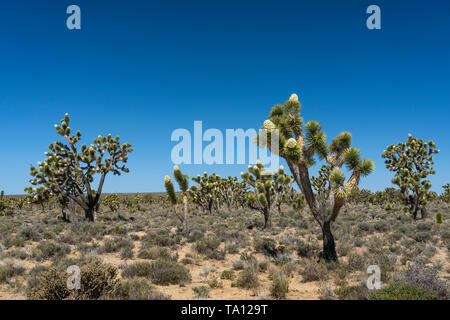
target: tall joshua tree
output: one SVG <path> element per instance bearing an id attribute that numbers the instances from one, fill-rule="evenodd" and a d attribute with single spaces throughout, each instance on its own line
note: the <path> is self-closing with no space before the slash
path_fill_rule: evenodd
<path id="1" fill-rule="evenodd" d="M 426 207 L 427 201 L 433 196 L 429 190 L 431 187 L 431 182 L 425 179 L 428 175 L 436 173 L 432 166 L 434 164 L 433 155 L 441 152 L 436 147 L 433 141 L 426 142 L 422 139 L 418 139 L 409 134 L 408 141 L 390 145 L 383 153 L 382 157 L 386 159 L 385 162 L 387 168 L 395 173 L 392 183 L 399 186 L 405 205 L 416 220 L 419 209 L 420 210 L 422 219 L 426 217 Z"/>
<path id="2" fill-rule="evenodd" d="M 108 174 L 119 175 L 123 172 L 128 173 L 129 169 L 124 166 L 128 159 L 128 153 L 133 151 L 130 143 L 119 144 L 119 137 L 105 136 L 98 136 L 90 146 L 82 145 L 79 151 L 77 145 L 81 136 L 80 130 L 71 136 L 70 118 L 67 113 L 59 125 L 54 124 L 57 132 L 68 144 L 58 141 L 49 145 L 50 152 L 44 152 L 47 157 L 44 161 L 38 163 L 38 169 L 31 165 L 31 173 L 33 177 L 29 182 L 34 186 L 40 185 L 51 194 L 65 196 L 71 199 L 83 209 L 87 220 L 94 221 L 94 212 L 99 202 L 105 179 Z M 99 175 L 99 183 L 97 189 L 92 188 L 95 175 Z M 24 190 L 32 194 L 37 188 L 31 187 Z"/>
<path id="3" fill-rule="evenodd" d="M 321 125 L 315 121 L 310 121 L 304 125 L 304 119 L 300 117 L 301 105 L 295 93 L 283 104 L 278 104 L 273 107 L 270 113 L 270 119 L 265 121 L 262 128 L 264 134 L 258 137 L 259 146 L 267 146 L 272 153 L 277 154 L 286 160 L 294 179 L 304 195 L 313 217 L 320 226 L 323 234 L 323 251 L 320 256 L 327 261 L 337 261 L 334 238 L 332 232 L 332 224 L 336 219 L 349 194 L 359 183 L 361 177 L 370 174 L 374 169 L 374 164 L 372 160 L 366 159 L 362 160 L 359 149 L 351 147 L 352 135 L 348 132 L 343 132 L 333 139 L 329 145 L 326 141 L 326 135 L 322 130 Z M 315 156 L 327 163 L 322 166 L 319 177 L 311 179 L 309 171 L 311 166 L 315 163 Z M 347 181 L 341 168 L 345 164 L 351 174 Z M 278 139 L 279 150 L 272 150 L 272 139 Z"/>

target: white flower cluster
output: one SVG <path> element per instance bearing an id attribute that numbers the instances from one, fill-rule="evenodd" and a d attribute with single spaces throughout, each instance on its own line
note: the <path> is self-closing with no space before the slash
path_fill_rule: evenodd
<path id="1" fill-rule="evenodd" d="M 289 138 L 286 143 L 286 147 L 290 149 L 292 149 L 296 147 L 297 146 L 297 142 L 296 141 L 294 138 Z"/>

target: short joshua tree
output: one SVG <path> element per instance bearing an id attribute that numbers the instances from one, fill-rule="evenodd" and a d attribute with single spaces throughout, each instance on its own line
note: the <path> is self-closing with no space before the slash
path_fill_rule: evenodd
<path id="1" fill-rule="evenodd" d="M 169 176 L 167 174 L 165 177 L 164 183 L 166 191 L 170 201 L 173 206 L 174 213 L 178 217 L 181 222 L 183 226 L 183 231 L 188 233 L 188 224 L 187 226 L 188 218 L 188 196 L 189 180 L 189 176 L 182 173 L 178 166 L 174 166 L 173 174 L 178 184 L 181 191 L 181 200 L 177 195 L 173 184 Z M 181 201 L 183 208 L 183 214 L 179 212 L 178 206 Z"/>
<path id="2" fill-rule="evenodd" d="M 205 171 L 204 174 L 192 178 L 192 180 L 198 184 L 196 186 L 192 186 L 189 190 L 189 194 L 194 204 L 202 208 L 204 212 L 209 212 L 210 215 L 213 209 L 218 210 L 221 204 L 222 196 L 223 196 L 222 192 L 224 191 L 221 186 L 222 182 L 222 178 L 218 175 L 214 174 L 208 175 Z"/>
<path id="3" fill-rule="evenodd" d="M 262 135 L 258 136 L 257 141 L 260 147 L 267 146 L 272 153 L 277 154 L 286 160 L 294 179 L 299 187 L 314 218 L 321 228 L 323 236 L 323 251 L 320 256 L 327 261 L 338 261 L 331 226 L 338 216 L 342 207 L 351 191 L 358 186 L 361 177 L 370 174 L 374 169 L 374 164 L 372 160 L 366 159 L 361 159 L 360 150 L 351 146 L 352 135 L 348 132 L 342 132 L 327 145 L 325 134 L 320 124 L 314 120 L 303 125 L 303 119 L 300 115 L 301 106 L 297 96 L 293 94 L 284 104 L 275 105 L 270 112 L 270 118 L 264 122 Z M 315 156 L 327 163 L 322 166 L 319 177 L 311 179 L 309 171 L 311 166 L 315 163 Z M 350 178 L 346 180 L 341 168 L 344 164 L 351 173 Z M 279 149 L 274 151 L 271 144 L 274 139 L 278 140 Z"/>
<path id="4" fill-rule="evenodd" d="M 72 200 L 84 210 L 86 219 L 94 222 L 94 211 L 98 206 L 106 176 L 110 173 L 114 175 L 120 175 L 122 171 L 126 173 L 130 171 L 125 166 L 129 153 L 133 151 L 130 143 L 119 144 L 119 137 L 105 136 L 98 136 L 90 146 L 82 145 L 80 150 L 77 145 L 81 137 L 81 131 L 71 135 L 71 129 L 69 125 L 70 119 L 67 113 L 59 125 L 55 125 L 57 133 L 64 138 L 66 143 L 58 141 L 49 145 L 50 151 L 45 153 L 47 157 L 43 162 L 38 162 L 38 168 L 31 166 L 31 173 L 33 177 L 29 182 L 34 186 L 41 185 L 44 190 L 54 195 L 62 195 Z M 99 182 L 97 189 L 92 189 L 92 183 L 98 174 Z M 30 193 L 36 193 L 39 188 L 31 187 L 24 190 Z"/>
<path id="5" fill-rule="evenodd" d="M 271 228 L 271 215 L 274 209 L 280 205 L 283 200 L 282 197 L 282 188 L 290 182 L 290 177 L 284 173 L 284 168 L 280 167 L 279 171 L 274 173 L 266 172 L 263 164 L 259 160 L 255 166 L 249 166 L 247 173 L 242 172 L 241 176 L 245 184 L 249 185 L 253 189 L 248 194 L 248 206 L 253 209 L 262 212 L 264 219 L 264 229 Z"/>
<path id="6" fill-rule="evenodd" d="M 427 214 L 426 207 L 427 202 L 434 196 L 429 190 L 431 187 L 431 182 L 425 178 L 435 172 L 432 166 L 434 164 L 433 155 L 439 153 L 439 151 L 433 141 L 426 142 L 422 139 L 417 139 L 410 134 L 407 141 L 391 145 L 383 152 L 382 157 L 386 159 L 385 162 L 387 168 L 395 173 L 392 183 L 397 185 L 400 189 L 405 205 L 409 210 L 414 219 L 417 219 L 417 213 L 421 211 L 421 217 L 425 218 Z"/>

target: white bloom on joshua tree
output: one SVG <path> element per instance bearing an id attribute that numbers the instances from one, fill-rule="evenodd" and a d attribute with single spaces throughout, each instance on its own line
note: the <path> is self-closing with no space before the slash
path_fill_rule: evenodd
<path id="1" fill-rule="evenodd" d="M 294 93 L 293 95 L 292 93 L 289 99 L 290 101 L 294 101 L 298 102 L 298 98 L 297 94 Z"/>
<path id="2" fill-rule="evenodd" d="M 296 147 L 297 143 L 295 139 L 293 138 L 289 138 L 286 143 L 286 147 L 292 149 Z"/>
<path id="3" fill-rule="evenodd" d="M 264 129 L 271 130 L 276 128 L 275 124 L 270 120 L 265 120 L 263 126 Z"/>

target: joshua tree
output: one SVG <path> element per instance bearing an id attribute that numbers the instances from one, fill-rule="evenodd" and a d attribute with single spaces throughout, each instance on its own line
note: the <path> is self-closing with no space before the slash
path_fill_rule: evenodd
<path id="1" fill-rule="evenodd" d="M 207 211 L 211 214 L 213 209 L 219 209 L 222 196 L 221 192 L 222 190 L 221 184 L 222 184 L 221 177 L 213 173 L 214 174 L 209 175 L 205 172 L 202 176 L 198 175 L 198 176 L 191 179 L 196 182 L 198 186 L 192 186 L 189 191 L 189 193 L 192 199 L 193 203 L 201 207 L 204 212 Z"/>
<path id="2" fill-rule="evenodd" d="M 62 194 L 58 194 L 56 198 L 57 201 L 61 209 L 62 219 L 62 220 L 66 222 L 70 222 L 70 216 L 67 216 L 66 212 L 64 211 L 68 209 L 70 202 L 70 198 Z"/>
<path id="3" fill-rule="evenodd" d="M 263 136 L 258 136 L 258 145 L 267 146 L 272 153 L 277 154 L 285 159 L 296 182 L 303 194 L 313 216 L 322 229 L 323 237 L 323 251 L 320 256 L 327 261 L 337 261 L 334 238 L 332 232 L 331 226 L 338 216 L 342 207 L 351 191 L 358 186 L 361 177 L 367 175 L 374 170 L 374 162 L 368 159 L 362 160 L 359 149 L 350 146 L 352 137 L 350 133 L 346 132 L 341 133 L 328 144 L 326 142 L 326 136 L 318 122 L 310 121 L 303 126 L 303 120 L 300 116 L 301 105 L 294 93 L 284 104 L 275 105 L 270 112 L 270 119 L 265 121 L 262 129 L 266 130 Z M 310 178 L 309 169 L 315 162 L 315 154 L 320 160 L 324 160 L 327 164 L 322 168 L 320 177 L 316 178 L 313 184 Z M 346 181 L 343 173 L 340 169 L 345 164 L 351 173 L 350 178 Z M 272 139 L 278 139 L 279 150 L 272 150 Z M 317 192 L 313 193 L 313 185 Z"/>
<path id="4" fill-rule="evenodd" d="M 173 183 L 168 175 L 165 176 L 165 188 L 168 195 L 169 199 L 173 206 L 174 212 L 183 224 L 183 228 L 184 232 L 188 231 L 187 223 L 188 217 L 188 184 L 189 176 L 182 173 L 178 166 L 175 165 L 174 168 L 173 174 L 178 184 L 181 191 L 181 201 L 183 205 L 183 215 L 178 212 L 178 203 L 180 202 L 175 191 Z"/>
<path id="5" fill-rule="evenodd" d="M 248 173 L 241 172 L 242 181 L 250 186 L 254 189 L 248 193 L 248 206 L 253 209 L 261 212 L 264 217 L 264 229 L 271 228 L 271 214 L 274 208 L 282 201 L 281 197 L 282 195 L 279 190 L 281 185 L 283 185 L 287 182 L 283 167 L 281 167 L 277 173 L 273 173 L 265 172 L 265 166 L 258 160 L 255 166 L 248 166 Z"/>
<path id="6" fill-rule="evenodd" d="M 278 215 L 282 215 L 281 207 L 283 203 L 291 205 L 297 201 L 296 193 L 293 187 L 293 178 L 287 174 L 286 174 L 283 166 L 280 166 L 279 171 L 274 173 L 274 183 L 275 191 L 279 194 L 278 199 L 276 206 L 278 210 Z"/>
<path id="7" fill-rule="evenodd" d="M 44 187 L 37 188 L 31 187 L 27 188 L 25 188 L 25 191 L 29 193 L 31 197 L 31 202 L 32 204 L 36 204 L 41 206 L 41 211 L 44 212 L 45 210 L 45 204 L 48 204 L 52 195 L 51 191 L 48 189 Z"/>
<path id="8" fill-rule="evenodd" d="M 6 209 L 10 208 L 9 207 L 4 199 L 5 199 L 4 196 L 4 190 L 1 190 L 0 193 L 0 215 L 3 215 Z"/>
<path id="9" fill-rule="evenodd" d="M 421 212 L 421 217 L 425 218 L 427 214 L 425 206 L 432 195 L 429 191 L 431 184 L 430 180 L 425 180 L 428 175 L 436 173 L 432 167 L 434 163 L 433 158 L 433 154 L 437 154 L 440 150 L 436 150 L 436 145 L 431 140 L 427 143 L 422 139 L 418 139 L 409 134 L 408 141 L 390 145 L 383 153 L 382 157 L 386 159 L 385 162 L 387 168 L 395 173 L 392 183 L 398 185 L 402 194 L 405 206 L 409 207 L 409 211 L 416 220 L 419 209 Z"/>
<path id="10" fill-rule="evenodd" d="M 31 174 L 34 178 L 29 181 L 33 185 L 43 185 L 44 190 L 52 194 L 58 195 L 61 194 L 71 199 L 83 209 L 85 213 L 85 218 L 90 221 L 94 221 L 94 212 L 99 202 L 106 176 L 109 172 L 115 175 L 120 175 L 122 171 L 126 173 L 130 170 L 124 166 L 128 159 L 128 153 L 133 151 L 130 143 L 120 144 L 118 136 L 114 138 L 110 135 L 104 137 L 99 135 L 90 146 L 82 145 L 79 151 L 77 145 L 82 133 L 79 131 L 72 135 L 69 125 L 70 119 L 68 113 L 61 121 L 61 125 L 55 125 L 57 133 L 65 139 L 68 144 L 58 141 L 49 145 L 50 152 L 44 153 L 47 157 L 43 162 L 38 162 L 39 170 L 31 165 Z M 95 191 L 91 186 L 96 175 L 99 175 L 99 182 L 98 187 Z M 37 188 L 26 188 L 25 191 L 32 192 Z"/>
<path id="11" fill-rule="evenodd" d="M 119 196 L 115 193 L 111 193 L 111 194 L 106 195 L 102 201 L 103 204 L 109 208 L 111 212 L 115 212 L 120 208 L 121 200 Z"/>
<path id="12" fill-rule="evenodd" d="M 230 176 L 226 179 L 223 178 L 219 180 L 218 190 L 218 194 L 227 207 L 229 212 L 234 207 L 238 207 L 239 203 L 239 199 L 244 195 L 246 196 L 246 187 L 244 183 L 238 181 L 236 177 L 232 177 Z"/>
<path id="13" fill-rule="evenodd" d="M 442 187 L 444 190 L 444 191 L 441 196 L 442 200 L 446 202 L 450 202 L 450 184 L 447 183 L 447 184 Z"/>

